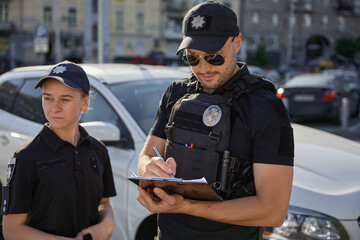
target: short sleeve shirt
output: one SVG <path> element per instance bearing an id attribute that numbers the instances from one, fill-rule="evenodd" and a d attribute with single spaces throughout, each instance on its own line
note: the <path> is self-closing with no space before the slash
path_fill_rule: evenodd
<path id="1" fill-rule="evenodd" d="M 230 149 L 231 155 L 254 163 L 277 164 L 293 166 L 294 149 L 293 134 L 288 114 L 281 100 L 271 91 L 265 88 L 260 88 L 249 93 L 240 95 L 237 99 L 232 101 L 231 120 Z M 162 233 L 166 236 L 173 239 L 257 239 L 260 229 L 255 227 L 238 226 L 216 222 L 205 219 L 183 214 L 159 214 L 159 226 Z M 202 91 L 200 83 L 196 80 L 194 84 L 187 79 L 174 82 L 167 88 L 160 102 L 157 114 L 152 128 L 149 134 L 165 139 L 166 135 L 164 130 L 169 118 L 172 107 L 177 100 L 187 93 L 190 85 L 195 84 L 197 93 Z M 213 94 L 222 94 L 245 75 L 250 73 L 245 64 L 239 64 L 240 70 L 223 86 L 216 90 Z M 176 233 L 171 229 L 177 229 Z"/>
<path id="2" fill-rule="evenodd" d="M 111 165 L 106 147 L 100 142 L 89 135 L 83 128 L 79 125 L 81 136 L 76 147 L 69 143 L 60 139 L 48 126 L 44 126 L 37 136 L 17 151 L 14 156 L 15 162 L 12 176 L 8 185 L 4 187 L 3 206 L 3 214 L 9 214 L 28 213 L 27 225 L 48 233 L 68 237 L 74 237 L 83 229 L 99 222 L 98 206 L 103 197 L 111 197 L 116 195 Z"/>

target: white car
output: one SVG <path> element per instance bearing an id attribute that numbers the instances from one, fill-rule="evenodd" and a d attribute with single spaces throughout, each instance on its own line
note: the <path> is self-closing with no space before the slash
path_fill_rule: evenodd
<path id="1" fill-rule="evenodd" d="M 137 158 L 152 124 L 162 94 L 170 82 L 187 76 L 188 72 L 171 67 L 122 64 L 83 64 L 83 68 L 88 74 L 91 83 L 90 110 L 81 116 L 81 122 L 90 134 L 104 141 L 109 151 L 116 185 L 117 196 L 111 199 L 114 210 L 116 226 L 111 239 L 132 240 L 152 240 L 156 232 L 156 215 L 152 214 L 140 205 L 136 199 L 137 193 L 136 185 L 126 179 L 134 172 L 137 173 Z M 358 240 L 360 236 L 360 179 L 359 175 L 360 163 L 360 144 L 340 137 L 299 125 L 293 124 L 295 140 L 295 171 L 293 187 L 288 215 L 282 227 L 265 229 L 264 239 L 339 239 Z M 32 88 L 49 66 L 17 68 L 0 76 L 0 170 L 1 182 L 4 183 L 7 163 L 17 148 L 26 142 L 40 130 L 45 120 L 41 106 L 41 90 Z"/>

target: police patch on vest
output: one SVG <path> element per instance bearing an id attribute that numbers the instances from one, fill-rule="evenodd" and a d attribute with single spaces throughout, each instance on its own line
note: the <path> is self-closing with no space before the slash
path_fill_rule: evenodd
<path id="1" fill-rule="evenodd" d="M 203 122 L 206 126 L 210 127 L 214 126 L 220 121 L 222 114 L 221 108 L 217 105 L 211 105 L 204 111 L 203 116 Z"/>
<path id="2" fill-rule="evenodd" d="M 16 158 L 11 158 L 8 163 L 7 173 L 6 176 L 7 184 L 9 184 L 12 178 L 14 171 L 16 162 Z"/>

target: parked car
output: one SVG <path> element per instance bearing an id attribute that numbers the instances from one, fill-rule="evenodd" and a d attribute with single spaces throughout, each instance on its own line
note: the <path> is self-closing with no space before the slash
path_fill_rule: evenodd
<path id="1" fill-rule="evenodd" d="M 342 109 L 344 107 L 343 102 L 345 98 L 349 105 L 349 113 L 347 117 L 359 114 L 360 110 L 360 96 L 357 91 L 351 89 L 343 77 L 339 75 L 331 74 L 306 73 L 306 74 L 297 75 L 284 84 L 281 88 L 278 89 L 277 94 L 283 101 L 289 112 L 291 118 L 294 119 L 334 119 L 340 122 Z"/>
<path id="2" fill-rule="evenodd" d="M 321 73 L 327 74 L 331 74 L 343 77 L 345 81 L 348 85 L 350 89 L 355 90 L 360 93 L 360 79 L 357 72 L 354 70 L 335 69 L 330 69 L 332 70 L 325 70 Z"/>
<path id="3" fill-rule="evenodd" d="M 81 116 L 81 123 L 91 134 L 104 142 L 109 150 L 118 195 L 111 199 L 114 211 L 115 229 L 112 236 L 113 240 L 152 240 L 156 232 L 156 216 L 140 205 L 136 199 L 138 191 L 135 184 L 127 180 L 132 172 L 137 172 L 137 159 L 153 121 L 161 95 L 171 81 L 187 76 L 188 73 L 174 68 L 161 66 L 147 66 L 124 64 L 84 64 L 83 67 L 88 74 L 91 83 L 90 110 Z M 353 240 L 360 238 L 360 207 L 359 203 L 360 195 L 358 171 L 360 167 L 360 144 L 326 133 L 293 123 L 295 139 L 295 171 L 293 188 L 287 218 L 281 228 L 266 228 L 265 239 L 342 239 Z M 41 90 L 32 88 L 49 66 L 17 68 L 0 76 L 0 168 L 1 180 L 4 184 L 7 162 L 18 147 L 30 139 L 41 129 L 45 119 L 41 109 Z"/>

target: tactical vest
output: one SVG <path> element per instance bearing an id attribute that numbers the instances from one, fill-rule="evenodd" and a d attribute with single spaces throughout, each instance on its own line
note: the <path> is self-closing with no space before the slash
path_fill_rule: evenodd
<path id="1" fill-rule="evenodd" d="M 165 130 L 167 138 L 165 150 L 165 160 L 169 157 L 173 157 L 177 164 L 176 177 L 187 179 L 195 179 L 205 177 L 211 187 L 219 193 L 225 199 L 233 198 L 242 196 L 255 195 L 255 188 L 252 169 L 252 162 L 242 160 L 232 156 L 229 150 L 229 140 L 230 142 L 232 101 L 241 95 L 255 90 L 261 88 L 268 88 L 276 92 L 274 85 L 270 81 L 254 75 L 246 74 L 222 95 L 217 94 L 197 93 L 193 87 L 174 104 L 167 124 Z"/>

